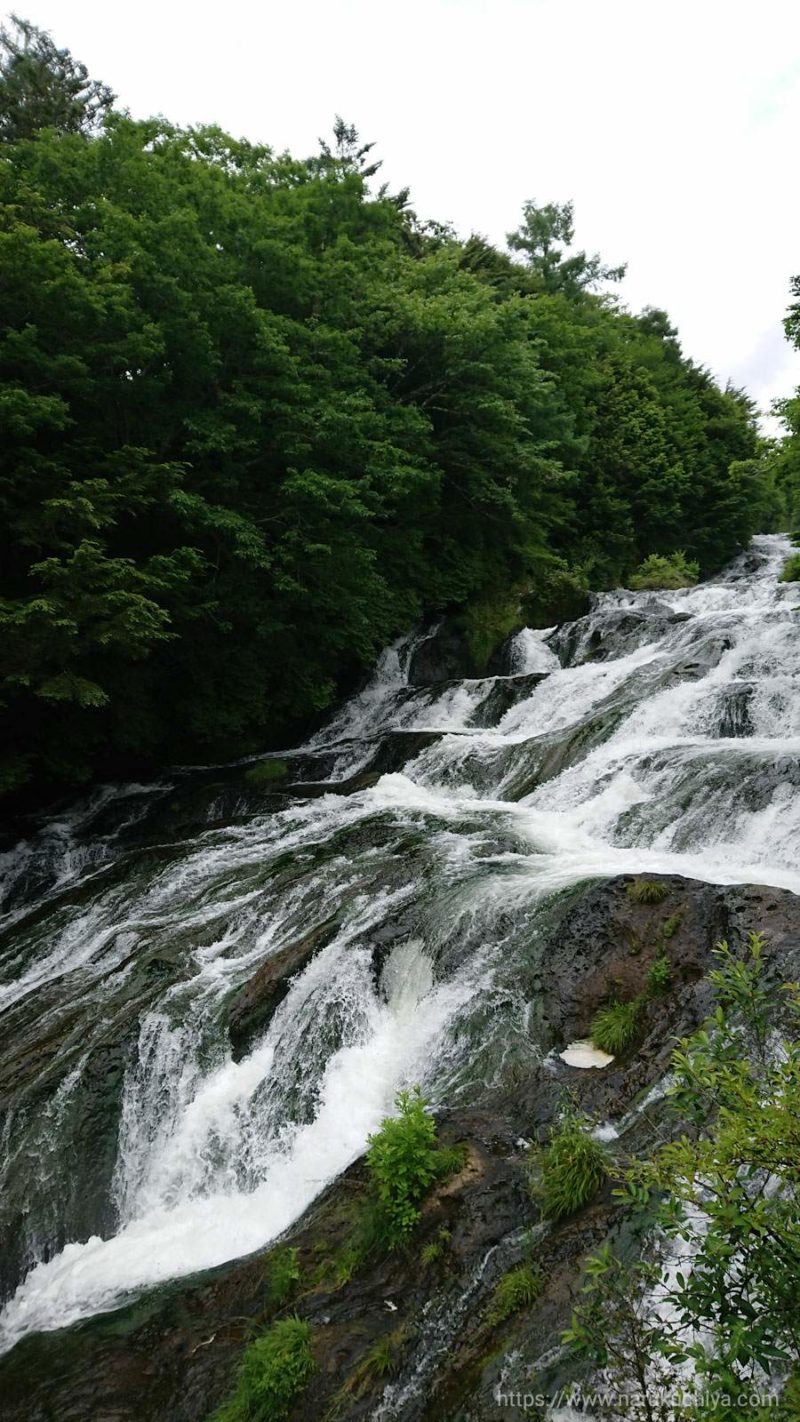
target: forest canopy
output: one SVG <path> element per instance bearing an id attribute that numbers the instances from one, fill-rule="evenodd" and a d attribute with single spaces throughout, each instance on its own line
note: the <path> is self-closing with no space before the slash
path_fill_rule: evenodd
<path id="1" fill-rule="evenodd" d="M 575 592 L 624 583 L 649 556 L 681 553 L 708 575 L 759 529 L 780 524 L 791 481 L 787 457 L 759 437 L 751 401 L 687 359 L 664 312 L 628 313 L 612 290 L 621 271 L 574 247 L 572 205 L 528 203 L 506 250 L 417 217 L 407 194 L 379 185 L 372 147 L 342 120 L 317 154 L 300 160 L 209 127 L 180 129 L 160 118 L 139 121 L 114 108 L 113 94 L 36 28 L 17 20 L 3 35 L 0 63 L 0 496 L 2 500 L 2 785 L 7 795 L 40 794 L 127 769 L 244 755 L 285 741 L 311 723 L 370 665 L 380 647 L 425 614 L 523 599 L 546 619 L 559 615 Z"/>

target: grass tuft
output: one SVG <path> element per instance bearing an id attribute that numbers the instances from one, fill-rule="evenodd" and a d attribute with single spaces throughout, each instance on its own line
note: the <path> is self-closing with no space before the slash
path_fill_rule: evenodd
<path id="1" fill-rule="evenodd" d="M 494 1290 L 486 1315 L 486 1322 L 491 1326 L 495 1326 L 522 1309 L 531 1305 L 541 1294 L 544 1284 L 543 1276 L 540 1270 L 530 1265 L 520 1265 L 501 1278 Z"/>
<path id="2" fill-rule="evenodd" d="M 633 902 L 643 904 L 655 904 L 663 901 L 669 895 L 669 886 L 658 881 L 639 879 L 627 886 L 627 895 Z"/>
<path id="3" fill-rule="evenodd" d="M 616 1001 L 598 1010 L 593 1019 L 591 1029 L 591 1040 L 600 1050 L 616 1055 L 625 1050 L 635 1038 L 640 1004 L 639 999 L 625 1003 Z"/>
<path id="4" fill-rule="evenodd" d="M 352 1403 L 364 1397 L 376 1383 L 396 1375 L 400 1368 L 404 1351 L 408 1342 L 409 1334 L 406 1325 L 401 1325 L 394 1330 L 379 1337 L 350 1373 L 334 1399 L 332 1407 L 325 1417 L 333 1419 L 343 1416 Z"/>
<path id="5" fill-rule="evenodd" d="M 452 1236 L 451 1231 L 445 1227 L 440 1227 L 435 1238 L 422 1248 L 420 1255 L 421 1262 L 427 1267 L 438 1262 L 446 1255 Z"/>
<path id="6" fill-rule="evenodd" d="M 532 1150 L 529 1164 L 528 1179 L 530 1194 L 538 1201 L 544 1218 L 558 1219 L 572 1214 L 581 1208 L 594 1196 L 609 1174 L 609 1157 L 605 1146 L 589 1134 L 587 1118 L 570 1111 L 553 1130 L 546 1146 Z"/>

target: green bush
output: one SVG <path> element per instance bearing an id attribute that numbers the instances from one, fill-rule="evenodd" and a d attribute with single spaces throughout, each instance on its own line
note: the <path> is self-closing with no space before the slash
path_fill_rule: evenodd
<path id="1" fill-rule="evenodd" d="M 683 550 L 678 550 L 667 556 L 652 554 L 646 558 L 629 580 L 629 585 L 632 590 L 670 590 L 691 586 L 697 583 L 699 576 L 699 565 L 695 562 L 688 561 Z"/>
<path id="2" fill-rule="evenodd" d="M 486 1322 L 492 1327 L 504 1321 L 519 1310 L 532 1304 L 542 1292 L 544 1281 L 540 1270 L 530 1265 L 520 1265 L 501 1278 L 495 1288 L 486 1316 Z"/>
<path id="3" fill-rule="evenodd" d="M 602 1185 L 609 1172 L 609 1159 L 606 1147 L 589 1133 L 587 1118 L 570 1111 L 553 1130 L 546 1146 L 532 1151 L 528 1171 L 528 1182 L 531 1195 L 538 1201 L 544 1218 L 558 1219 L 574 1213 L 589 1201 Z"/>
<path id="4" fill-rule="evenodd" d="M 396 1247 L 407 1239 L 419 1219 L 419 1203 L 434 1179 L 443 1172 L 436 1148 L 436 1127 L 418 1087 L 413 1092 L 401 1091 L 396 1099 L 397 1116 L 385 1118 L 378 1132 L 370 1136 L 367 1162 L 383 1216 L 386 1242 L 391 1247 Z"/>
<path id="5" fill-rule="evenodd" d="M 598 1010 L 593 1019 L 591 1029 L 591 1039 L 595 1046 L 606 1052 L 615 1055 L 625 1050 L 635 1038 L 640 1004 L 638 999 L 625 1003 L 617 1000 Z"/>
<path id="6" fill-rule="evenodd" d="M 649 996 L 658 996 L 664 993 L 669 986 L 671 975 L 670 961 L 665 954 L 660 954 L 653 962 L 648 970 L 646 981 L 646 989 Z"/>
<path id="7" fill-rule="evenodd" d="M 779 577 L 779 582 L 800 582 L 800 553 L 794 553 L 788 558 L 783 567 Z"/>
<path id="8" fill-rule="evenodd" d="M 627 892 L 628 897 L 635 903 L 654 904 L 661 902 L 668 896 L 669 886 L 662 882 L 639 879 L 628 885 Z"/>
<path id="9" fill-rule="evenodd" d="M 241 1361 L 234 1393 L 213 1415 L 212 1422 L 280 1422 L 288 1416 L 293 1401 L 306 1384 L 314 1368 L 314 1362 L 310 1347 L 311 1325 L 294 1317 L 278 1321 L 247 1347 Z"/>

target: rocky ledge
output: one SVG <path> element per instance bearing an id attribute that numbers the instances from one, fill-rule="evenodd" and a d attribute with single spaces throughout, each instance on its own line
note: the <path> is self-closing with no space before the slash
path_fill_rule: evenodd
<path id="1" fill-rule="evenodd" d="M 569 1086 L 587 1111 L 623 1131 L 626 1149 L 635 1149 L 660 1107 L 647 1096 L 665 1075 L 675 1038 L 693 1031 L 708 1011 L 710 950 L 722 936 L 737 948 L 751 929 L 765 932 L 777 1011 L 780 983 L 800 977 L 800 901 L 788 892 L 749 886 L 726 888 L 661 876 L 665 894 L 658 904 L 633 901 L 628 878 L 596 882 L 564 896 L 561 922 L 549 956 L 529 985 L 544 1049 L 539 1065 L 510 1077 L 477 1106 L 438 1117 L 440 1140 L 464 1146 L 463 1168 L 430 1196 L 409 1249 L 380 1257 L 349 1274 L 340 1264 L 366 1191 L 364 1162 L 356 1162 L 272 1249 L 153 1292 L 125 1308 L 63 1331 L 26 1338 L 0 1361 L 2 1417 L 14 1422 L 201 1422 L 229 1391 L 244 1345 L 277 1314 L 271 1286 L 282 1252 L 291 1247 L 300 1277 L 283 1307 L 312 1323 L 315 1372 L 291 1415 L 293 1422 L 311 1418 L 392 1418 L 412 1422 L 504 1422 L 526 1414 L 496 1396 L 528 1390 L 549 1366 L 549 1386 L 559 1385 L 557 1344 L 586 1255 L 614 1226 L 615 1206 L 609 1189 L 575 1217 L 557 1225 L 542 1223 L 524 1185 L 525 1143 L 543 1137 Z M 671 970 L 670 989 L 646 1007 L 635 1047 L 604 1070 L 578 1070 L 562 1063 L 558 1054 L 572 1039 L 586 1036 L 594 1012 L 615 985 L 623 996 L 641 991 L 649 966 L 667 944 Z M 490 1302 L 499 1279 L 532 1253 L 547 1282 L 538 1300 L 499 1322 Z M 281 985 L 271 982 L 240 1004 L 242 1030 L 261 999 L 268 1000 Z"/>

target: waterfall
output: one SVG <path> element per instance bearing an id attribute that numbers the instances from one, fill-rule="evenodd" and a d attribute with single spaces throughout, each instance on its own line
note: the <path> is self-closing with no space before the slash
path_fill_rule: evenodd
<path id="1" fill-rule="evenodd" d="M 676 592 L 606 593 L 578 623 L 515 637 L 507 675 L 422 686 L 409 684 L 409 666 L 419 639 L 404 639 L 384 653 L 374 678 L 307 744 L 288 754 L 288 789 L 252 792 L 240 767 L 181 773 L 152 786 L 107 787 L 3 856 L 7 910 L 0 941 L 0 1079 L 4 1109 L 0 1139 L 0 1229 L 15 1245 L 4 1253 L 2 1347 L 32 1330 L 51 1329 L 115 1306 L 146 1287 L 220 1263 L 268 1244 L 360 1153 L 401 1087 L 419 1081 L 435 1103 L 478 1097 L 512 1052 L 533 1057 L 541 1050 L 515 967 L 546 941 L 548 901 L 588 877 L 647 872 L 680 874 L 720 884 L 753 881 L 800 891 L 800 645 L 797 586 L 777 583 L 789 540 L 763 535 L 720 578 Z M 230 1014 L 268 964 L 293 963 L 262 1020 L 235 1046 Z M 425 731 L 399 769 L 353 781 L 390 737 Z"/>

